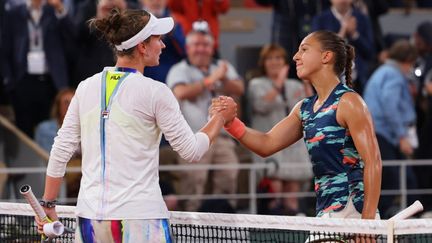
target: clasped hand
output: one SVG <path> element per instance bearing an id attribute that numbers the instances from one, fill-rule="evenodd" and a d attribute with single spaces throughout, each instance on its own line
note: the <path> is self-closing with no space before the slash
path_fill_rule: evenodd
<path id="1" fill-rule="evenodd" d="M 224 121 L 224 125 L 226 126 L 231 123 L 233 119 L 237 116 L 237 105 L 235 101 L 230 97 L 226 96 L 219 96 L 218 98 L 214 98 L 212 99 L 212 103 L 209 109 L 209 113 L 210 117 L 212 117 L 216 115 L 220 115 L 223 117 Z"/>

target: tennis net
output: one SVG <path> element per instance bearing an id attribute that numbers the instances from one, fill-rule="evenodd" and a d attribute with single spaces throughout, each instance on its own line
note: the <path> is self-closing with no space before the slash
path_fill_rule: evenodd
<path id="1" fill-rule="evenodd" d="M 171 229 L 175 242 L 282 242 L 353 242 L 357 239 L 373 239 L 373 241 L 359 241 L 363 242 L 396 242 L 400 243 L 411 242 L 432 242 L 432 219 L 414 219 L 390 221 L 382 220 L 336 219 L 327 219 L 307 217 L 273 216 L 237 214 L 225 214 L 178 212 L 173 211 L 170 217 Z M 0 242 L 37 242 L 40 238 L 37 234 L 33 213 L 29 205 L 21 203 L 0 203 Z M 61 221 L 66 227 L 75 228 L 74 206 L 57 206 L 57 211 Z M 72 233 L 64 235 L 57 239 L 57 242 L 73 242 L 74 237 Z"/>

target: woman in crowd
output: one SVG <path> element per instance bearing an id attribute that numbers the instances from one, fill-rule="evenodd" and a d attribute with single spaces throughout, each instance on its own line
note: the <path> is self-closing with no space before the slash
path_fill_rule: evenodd
<path id="1" fill-rule="evenodd" d="M 296 103 L 306 97 L 305 84 L 298 80 L 288 79 L 289 66 L 288 65 L 286 52 L 283 47 L 276 44 L 271 44 L 263 47 L 260 54 L 258 65 L 261 76 L 255 78 L 250 81 L 248 87 L 248 98 L 251 109 L 251 114 L 252 128 L 265 132 L 269 130 L 281 120 L 287 116 L 294 107 Z M 257 155 L 253 156 L 254 162 L 261 163 L 275 163 L 275 170 L 266 172 L 265 176 L 272 180 L 279 181 L 282 183 L 280 192 L 299 192 L 307 188 L 308 182 L 312 177 L 312 172 L 307 151 L 303 142 L 299 141 L 289 147 L 268 157 L 263 158 Z M 297 197 L 288 197 L 280 200 L 280 210 L 268 212 L 269 213 L 295 215 L 300 212 L 299 201 Z M 289 167 L 281 168 L 279 167 L 285 163 Z"/>

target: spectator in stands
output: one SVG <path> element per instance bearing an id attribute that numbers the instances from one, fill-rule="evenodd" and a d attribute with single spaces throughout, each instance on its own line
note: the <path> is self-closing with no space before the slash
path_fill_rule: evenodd
<path id="1" fill-rule="evenodd" d="M 301 81 L 287 78 L 289 67 L 287 64 L 287 56 L 284 48 L 276 44 L 271 44 L 263 47 L 260 54 L 258 65 L 262 76 L 252 79 L 249 83 L 247 96 L 248 94 L 249 103 L 252 107 L 252 122 L 251 127 L 257 130 L 264 132 L 268 131 L 277 123 L 287 116 L 294 107 L 297 102 L 306 97 L 305 86 Z M 252 156 L 255 163 L 263 163 L 271 158 L 276 164 L 276 170 L 271 173 L 267 173 L 267 176 L 282 181 L 282 192 L 299 192 L 307 188 L 308 183 L 312 176 L 312 171 L 308 153 L 303 141 L 299 141 L 289 147 L 265 159 L 255 154 Z M 290 197 L 282 199 L 282 206 L 284 210 L 284 214 L 295 215 L 300 212 L 300 207 L 298 197 Z M 279 168 L 281 164 L 294 165 L 295 168 Z M 303 167 L 295 167 L 296 166 L 305 166 Z"/>
<path id="2" fill-rule="evenodd" d="M 418 117 L 418 121 L 417 122 L 418 128 L 422 128 L 426 110 L 424 107 L 427 99 L 423 91 L 425 83 L 425 78 L 429 71 L 432 70 L 432 22 L 426 21 L 419 24 L 416 30 L 412 36 L 417 50 L 419 55 L 412 73 L 412 79 L 416 82 L 417 88 L 415 93 L 416 95 L 416 109 Z"/>
<path id="3" fill-rule="evenodd" d="M 63 89 L 59 91 L 55 97 L 51 110 L 51 119 L 43 121 L 44 122 L 39 123 L 36 129 L 35 134 L 35 141 L 44 149 L 48 152 L 50 151 L 56 135 L 58 130 L 61 126 L 66 113 L 70 102 L 75 92 L 74 89 L 69 88 Z"/>
<path id="4" fill-rule="evenodd" d="M 186 42 L 187 59 L 184 60 L 172 67 L 167 76 L 167 85 L 172 89 L 174 94 L 179 101 L 182 112 L 186 120 L 191 127 L 193 131 L 197 131 L 207 122 L 208 116 L 208 108 L 211 103 L 211 99 L 217 95 L 223 94 L 237 96 L 241 96 L 244 91 L 244 86 L 242 81 L 233 66 L 225 60 L 213 60 L 214 48 L 213 49 L 214 39 L 208 30 L 201 29 L 197 30 L 193 30 L 187 35 Z M 235 152 L 235 143 L 229 135 L 222 133 L 213 143 L 208 151 L 197 164 L 234 164 L 238 163 L 238 158 Z M 209 172 L 208 170 L 192 170 L 183 172 L 179 188 L 179 193 L 186 194 L 203 195 Z M 212 191 L 217 194 L 222 193 L 232 194 L 236 192 L 238 171 L 231 169 L 213 171 L 211 179 L 212 181 Z M 198 210 L 199 206 L 199 201 L 195 200 L 190 200 L 185 203 L 185 210 L 192 211 Z M 183 164 L 188 164 L 187 161 L 178 157 L 178 163 Z"/>
<path id="5" fill-rule="evenodd" d="M 419 134 L 419 147 L 418 151 L 416 155 L 416 159 L 432 159 L 432 100 L 432 69 L 426 77 L 424 87 L 424 91 L 427 98 L 425 120 Z M 432 173 L 432 166 L 416 166 L 415 169 L 418 181 L 418 187 L 422 189 L 428 189 L 432 188 L 432 177 L 430 176 Z M 425 212 L 432 212 L 432 199 L 431 195 L 423 195 L 421 202 L 423 203 Z"/>
<path id="6" fill-rule="evenodd" d="M 417 124 L 419 129 L 419 148 L 416 153 L 416 159 L 432 159 L 432 90 L 432 22 L 427 21 L 420 23 L 414 35 L 414 39 L 415 45 L 419 53 L 419 55 L 414 72 L 419 81 L 419 89 L 417 93 L 417 114 L 418 120 Z M 432 181 L 431 176 L 432 170 L 432 166 L 415 166 L 415 171 L 418 179 L 419 189 L 432 188 Z M 421 197 L 425 207 L 425 211 L 432 211 L 432 197 L 429 195 Z"/>
<path id="7" fill-rule="evenodd" d="M 67 88 L 59 91 L 55 97 L 51 110 L 51 119 L 39 123 L 36 129 L 35 134 L 35 140 L 37 144 L 38 144 L 49 153 L 51 149 L 54 142 L 54 138 L 57 136 L 57 132 L 63 123 L 63 121 L 70 103 L 75 93 L 75 89 Z M 80 185 L 81 173 L 67 173 L 65 177 L 66 185 L 66 192 L 68 198 L 76 198 L 78 195 L 79 187 Z M 67 166 L 70 167 L 74 167 L 81 166 L 80 152 L 77 152 L 73 158 L 69 162 Z"/>
<path id="8" fill-rule="evenodd" d="M 311 31 L 311 22 L 313 17 L 319 14 L 324 10 L 330 7 L 329 0 L 322 0 L 318 1 L 314 0 L 289 0 L 285 1 L 273 0 L 255 0 L 255 2 L 261 5 L 273 7 L 273 14 L 271 40 L 272 43 L 277 43 L 284 47 L 289 57 L 293 56 L 296 52 L 301 40 Z"/>
<path id="9" fill-rule="evenodd" d="M 407 77 L 417 57 L 415 47 L 406 40 L 400 40 L 393 44 L 388 53 L 388 60 L 374 72 L 369 80 L 364 93 L 364 97 L 372 115 L 373 120 L 383 162 L 385 165 L 385 160 L 396 160 L 405 159 L 412 156 L 415 148 L 418 144 L 415 126 L 416 116 L 413 99 L 411 94 Z M 399 185 L 400 176 L 399 167 L 391 166 L 383 166 L 382 189 L 399 189 Z M 387 218 L 396 213 L 399 208 L 394 208 L 397 197 L 393 196 L 381 196 L 379 207 L 383 218 Z M 416 188 L 416 177 L 411 167 L 406 167 L 407 171 L 407 186 L 410 190 Z M 410 196 L 409 201 L 414 201 Z"/>
<path id="10" fill-rule="evenodd" d="M 44 1 L 32 0 L 27 4 L 18 6 L 7 12 L 5 17 L 9 23 L 4 25 L 3 38 L 3 67 L 6 88 L 9 92 L 14 111 L 17 126 L 29 136 L 33 137 L 35 127 L 39 122 L 48 118 L 52 100 L 59 89 L 67 87 L 69 83 L 68 50 L 73 44 L 74 39 L 72 22 L 66 13 L 61 0 Z"/>
<path id="11" fill-rule="evenodd" d="M 163 36 L 162 40 L 166 46 L 160 57 L 160 63 L 158 66 L 150 67 L 146 67 L 145 72 L 146 76 L 165 83 L 166 81 L 166 77 L 170 68 L 175 64 L 179 62 L 186 57 L 185 48 L 185 36 L 181 25 L 177 22 L 176 18 L 181 18 L 181 16 L 172 16 L 171 12 L 167 7 L 167 0 L 140 0 L 141 5 L 144 9 L 153 14 L 157 17 L 175 17 L 176 22 L 174 29 L 168 34 Z"/>
<path id="12" fill-rule="evenodd" d="M 371 24 L 373 32 L 373 36 L 375 49 L 378 54 L 380 52 L 385 49 L 385 45 L 381 26 L 379 21 L 379 17 L 387 13 L 389 9 L 389 4 L 387 0 L 353 0 L 354 7 L 358 9 L 360 12 L 369 17 Z"/>
<path id="13" fill-rule="evenodd" d="M 128 8 L 137 8 L 136 4 L 122 0 L 102 0 L 98 1 L 92 0 L 84 0 L 77 8 L 77 14 L 75 17 L 75 22 L 77 34 L 77 41 L 78 45 L 77 54 L 74 67 L 73 78 L 74 86 L 86 78 L 98 72 L 106 66 L 113 66 L 115 63 L 115 57 L 112 53 L 112 50 L 108 43 L 102 40 L 101 35 L 97 30 L 91 30 L 86 21 L 95 16 L 102 18 L 108 15 L 113 8 L 117 8 L 121 10 Z"/>
<path id="14" fill-rule="evenodd" d="M 210 27 L 210 31 L 213 36 L 214 40 L 214 54 L 217 58 L 219 55 L 218 51 L 219 43 L 219 29 L 220 31 L 218 15 L 226 13 L 229 9 L 230 5 L 230 0 L 180 0 L 182 1 L 174 0 L 169 0 L 168 5 L 171 10 L 175 15 L 183 16 L 183 21 L 179 23 L 181 24 L 186 35 L 192 30 L 192 24 L 197 21 L 206 21 Z"/>
<path id="15" fill-rule="evenodd" d="M 347 40 L 350 44 L 354 46 L 356 54 L 353 76 L 355 90 L 361 94 L 365 86 L 368 76 L 367 77 L 369 63 L 375 56 L 373 33 L 373 30 L 369 18 L 352 6 L 353 0 L 331 0 L 331 8 L 319 15 L 314 17 L 312 27 L 312 31 L 321 30 L 328 30 L 336 33 L 343 38 Z"/>
<path id="16" fill-rule="evenodd" d="M 282 198 L 279 196 L 272 197 L 267 197 L 257 200 L 257 213 L 267 215 L 283 215 L 287 213 L 284 207 Z M 260 179 L 257 189 L 257 193 L 274 194 L 278 194 L 283 192 L 283 184 L 282 180 L 276 178 L 272 178 L 265 176 Z"/>

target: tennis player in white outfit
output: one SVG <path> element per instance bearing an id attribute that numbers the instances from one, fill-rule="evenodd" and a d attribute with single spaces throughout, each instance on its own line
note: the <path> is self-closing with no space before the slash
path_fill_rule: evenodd
<path id="1" fill-rule="evenodd" d="M 227 109 L 214 116 L 200 131 L 194 134 L 181 114 L 178 103 L 170 89 L 165 84 L 143 76 L 144 67 L 158 65 L 161 51 L 165 46 L 161 40 L 161 35 L 168 33 L 173 27 L 173 18 L 157 18 L 143 10 L 115 10 L 105 19 L 93 19 L 89 24 L 100 31 L 108 42 L 113 46 L 117 59 L 116 67 L 109 67 L 80 83 L 72 100 L 62 126 L 59 131 L 51 151 L 47 172 L 45 190 L 41 201 L 48 216 L 52 219 L 56 220 L 55 202 L 65 171 L 67 162 L 80 145 L 82 152 L 82 179 L 76 208 L 77 222 L 75 241 L 88 243 L 97 242 L 172 242 L 168 221 L 169 215 L 161 194 L 158 171 L 159 161 L 159 142 L 163 133 L 175 151 L 188 161 L 197 161 L 204 155 L 226 121 L 231 121 L 236 114 L 236 109 Z M 226 97 L 226 107 L 235 107 L 235 101 Z M 37 219 L 40 234 L 44 223 Z"/>

